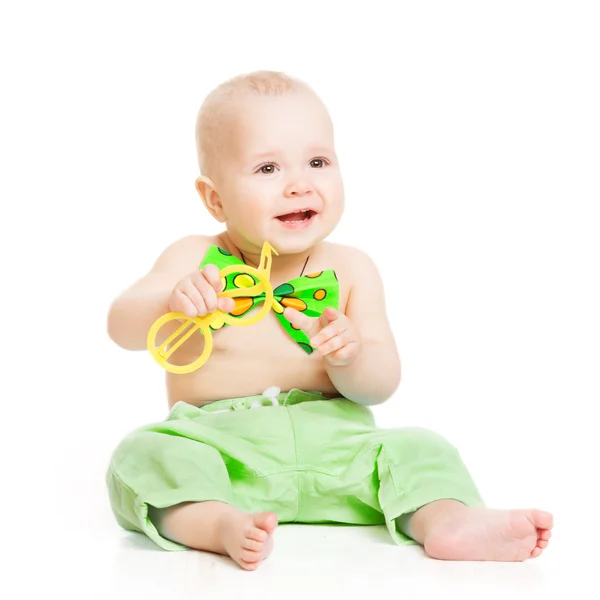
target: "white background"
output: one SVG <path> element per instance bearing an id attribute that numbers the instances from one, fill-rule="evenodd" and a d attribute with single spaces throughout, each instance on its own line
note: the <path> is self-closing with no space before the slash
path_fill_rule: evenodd
<path id="1" fill-rule="evenodd" d="M 503 584 L 534 598 L 582 581 L 594 539 L 598 473 L 597 406 L 600 399 L 599 240 L 600 154 L 599 13 L 596 2 L 371 2 L 22 2 L 0 8 L 1 91 L 0 169 L 3 344 L 1 382 L 4 402 L 2 443 L 3 535 L 24 598 L 55 589 L 65 597 L 145 594 L 199 593 L 210 584 L 214 596 L 236 580 L 258 594 L 265 581 L 277 581 L 272 593 L 318 595 L 318 591 L 373 590 L 373 580 L 397 590 L 407 585 L 407 560 L 426 567 L 411 570 L 414 590 L 434 594 L 504 593 Z M 360 246 L 376 260 L 384 279 L 390 318 L 403 362 L 403 381 L 396 397 L 374 411 L 381 426 L 419 425 L 437 430 L 458 446 L 490 507 L 540 507 L 556 514 L 553 543 L 540 559 L 519 565 L 452 565 L 422 559 L 416 548 L 390 551 L 384 536 L 385 561 L 372 552 L 373 539 L 336 528 L 329 536 L 347 536 L 332 552 L 339 562 L 298 553 L 297 539 L 315 545 L 314 528 L 282 528 L 279 550 L 254 575 L 241 574 L 225 561 L 211 562 L 198 553 L 158 553 L 118 529 L 111 516 L 102 480 L 111 450 L 130 429 L 166 416 L 163 373 L 146 353 L 129 353 L 110 343 L 104 328 L 111 299 L 147 271 L 165 246 L 186 234 L 218 232 L 195 194 L 194 116 L 205 94 L 228 77 L 256 69 L 280 69 L 305 80 L 322 96 L 333 116 L 347 193 L 347 211 L 331 240 Z"/>

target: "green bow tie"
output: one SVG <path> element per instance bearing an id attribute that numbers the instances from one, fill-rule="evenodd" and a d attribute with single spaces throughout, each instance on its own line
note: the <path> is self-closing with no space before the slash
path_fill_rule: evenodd
<path id="1" fill-rule="evenodd" d="M 339 292 L 339 285 L 334 270 L 326 270 L 320 272 L 304 275 L 286 282 L 273 290 L 274 298 L 273 309 L 280 323 L 290 336 L 310 355 L 314 350 L 310 345 L 309 340 L 304 332 L 293 327 L 283 315 L 284 307 L 291 307 L 310 317 L 318 317 L 328 307 L 338 308 Z M 211 244 L 202 262 L 200 269 L 209 264 L 215 264 L 220 270 L 230 265 L 245 264 L 241 260 L 219 247 Z M 250 287 L 258 283 L 251 275 L 243 273 L 232 273 L 224 278 L 223 285 L 223 291 L 228 289 Z M 241 317 L 253 309 L 256 305 L 264 300 L 265 296 L 264 292 L 254 297 L 239 297 L 235 298 L 236 307 L 230 314 L 235 317 Z M 210 326 L 214 331 L 226 325 L 222 320 L 213 322 Z"/>

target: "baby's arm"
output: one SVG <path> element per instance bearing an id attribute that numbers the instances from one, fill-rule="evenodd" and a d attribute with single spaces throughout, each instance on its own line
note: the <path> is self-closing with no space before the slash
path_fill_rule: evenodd
<path id="1" fill-rule="evenodd" d="M 345 314 L 356 329 L 360 340 L 360 350 L 355 360 L 346 366 L 334 366 L 326 363 L 326 370 L 333 384 L 342 395 L 358 403 L 370 405 L 382 403 L 392 395 L 399 385 L 401 369 L 397 349 L 387 316 L 383 286 L 377 267 L 369 256 L 357 249 L 352 249 L 349 253 L 349 258 L 352 262 L 349 272 L 353 274 L 347 307 Z"/>
<path id="2" fill-rule="evenodd" d="M 203 236 L 188 236 L 176 242 L 167 248 L 157 260 L 150 272 L 135 283 L 115 300 L 111 305 L 108 316 L 108 333 L 111 339 L 121 347 L 131 350 L 145 350 L 148 331 L 155 320 L 169 311 L 168 299 L 174 288 L 181 279 L 197 269 L 209 245 L 208 239 Z"/>

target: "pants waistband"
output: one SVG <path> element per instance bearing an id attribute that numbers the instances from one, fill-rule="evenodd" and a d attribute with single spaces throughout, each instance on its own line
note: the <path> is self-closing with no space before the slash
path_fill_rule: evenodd
<path id="1" fill-rule="evenodd" d="M 216 412 L 225 412 L 241 410 L 246 410 L 254 408 L 278 406 L 288 406 L 310 401 L 329 400 L 340 396 L 336 394 L 328 394 L 318 391 L 305 391 L 297 389 L 292 389 L 286 392 L 280 392 L 278 388 L 268 388 L 263 394 L 238 398 L 224 399 L 211 402 L 200 407 L 201 410 L 209 413 Z"/>

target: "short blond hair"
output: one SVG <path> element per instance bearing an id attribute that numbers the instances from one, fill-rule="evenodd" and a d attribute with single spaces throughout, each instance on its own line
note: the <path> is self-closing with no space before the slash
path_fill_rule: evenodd
<path id="1" fill-rule="evenodd" d="M 280 96 L 301 89 L 313 91 L 306 83 L 282 72 L 261 70 L 237 76 L 223 83 L 210 92 L 201 106 L 197 116 L 195 134 L 199 168 L 202 174 L 211 176 L 216 167 L 219 156 L 219 138 L 224 135 L 231 105 L 237 100 L 247 94 L 270 96 Z"/>

